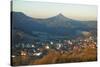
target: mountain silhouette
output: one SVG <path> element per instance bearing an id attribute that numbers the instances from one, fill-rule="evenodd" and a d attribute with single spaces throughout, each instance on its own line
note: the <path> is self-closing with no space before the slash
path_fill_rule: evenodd
<path id="1" fill-rule="evenodd" d="M 55 16 L 50 17 L 45 19 L 35 18 L 30 17 L 21 12 L 11 12 L 12 22 L 12 30 L 15 30 L 18 32 L 24 32 L 23 36 L 24 34 L 25 36 L 23 37 L 33 36 L 29 39 L 32 39 L 32 37 L 38 39 L 44 38 L 45 39 L 53 38 L 61 36 L 67 36 L 71 38 L 76 36 L 79 35 L 80 35 L 81 31 L 88 31 L 93 29 L 96 28 L 96 21 L 80 21 L 71 19 L 66 17 L 62 14 L 61 13 Z M 13 31 L 11 32 L 15 34 L 17 34 L 13 32 Z M 28 39 L 30 38 L 25 38 Z"/>

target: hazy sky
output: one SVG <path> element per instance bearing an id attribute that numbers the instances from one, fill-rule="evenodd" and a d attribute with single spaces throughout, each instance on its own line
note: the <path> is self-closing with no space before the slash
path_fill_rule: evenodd
<path id="1" fill-rule="evenodd" d="M 97 6 L 91 5 L 84 5 L 70 4 L 65 4 L 51 3 L 40 2 L 26 1 L 20 1 L 16 0 L 14 1 L 13 2 L 13 11 L 20 12 L 22 12 L 29 16 L 37 18 L 45 18 L 57 15 L 57 14 L 61 13 L 65 16 L 73 19 L 82 20 L 96 20 L 97 18 Z"/>

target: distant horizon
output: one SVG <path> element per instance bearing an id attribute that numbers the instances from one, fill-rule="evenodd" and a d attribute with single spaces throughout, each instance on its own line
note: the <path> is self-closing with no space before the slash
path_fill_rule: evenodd
<path id="1" fill-rule="evenodd" d="M 96 21 L 97 19 L 97 6 L 91 5 L 84 5 L 72 4 L 68 4 L 54 3 L 39 2 L 25 1 L 13 1 L 13 5 L 12 9 L 13 7 L 12 11 L 15 12 L 21 12 L 28 16 L 33 17 L 31 18 L 36 18 L 43 19 L 48 18 L 59 15 L 60 13 L 64 16 L 71 19 L 83 21 L 94 21 L 92 20 Z"/>
<path id="2" fill-rule="evenodd" d="M 96 20 L 80 20 L 72 18 L 67 17 L 65 16 L 61 13 L 59 13 L 59 14 L 48 17 L 42 18 L 36 17 L 32 17 L 28 15 L 22 12 L 14 11 L 10 11 L 12 12 L 16 12 L 25 14 L 27 16 L 31 17 L 31 18 L 40 19 L 46 19 L 54 17 L 59 15 L 60 14 L 61 14 L 65 17 L 73 20 L 82 21 L 98 21 Z"/>

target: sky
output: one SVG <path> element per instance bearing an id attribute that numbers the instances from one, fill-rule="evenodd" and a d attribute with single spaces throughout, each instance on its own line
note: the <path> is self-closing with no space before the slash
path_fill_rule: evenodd
<path id="1" fill-rule="evenodd" d="M 72 19 L 81 20 L 96 20 L 97 18 L 97 6 L 93 5 L 88 5 L 74 4 L 69 4 L 65 3 L 67 4 L 56 3 L 42 2 L 38 2 L 28 1 L 24 1 L 15 0 L 13 1 L 13 5 L 12 9 L 13 7 L 12 11 L 21 12 L 22 12 L 27 15 L 35 18 L 46 18 L 58 15 L 60 13 L 64 15 L 64 16 Z"/>

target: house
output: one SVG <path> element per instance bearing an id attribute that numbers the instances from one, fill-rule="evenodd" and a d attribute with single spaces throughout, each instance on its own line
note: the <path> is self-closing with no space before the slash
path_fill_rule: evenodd
<path id="1" fill-rule="evenodd" d="M 33 43 L 32 45 L 33 49 L 35 47 Z"/>
<path id="2" fill-rule="evenodd" d="M 66 42 L 71 45 L 74 44 L 69 40 Z"/>
<path id="3" fill-rule="evenodd" d="M 14 58 L 17 56 L 13 55 L 10 57 Z"/>
<path id="4" fill-rule="evenodd" d="M 45 49 L 49 49 L 51 48 L 47 45 L 46 44 Z"/>
<path id="5" fill-rule="evenodd" d="M 56 49 L 60 49 L 62 45 L 61 43 L 57 43 L 56 46 L 57 44 Z"/>
<path id="6" fill-rule="evenodd" d="M 27 52 L 25 51 L 21 51 L 21 56 L 23 56 L 27 55 Z"/>
<path id="7" fill-rule="evenodd" d="M 51 40 L 50 44 L 52 45 L 53 43 Z"/>
<path id="8" fill-rule="evenodd" d="M 38 56 L 42 55 L 42 52 L 38 52 L 33 54 L 34 56 Z"/>

